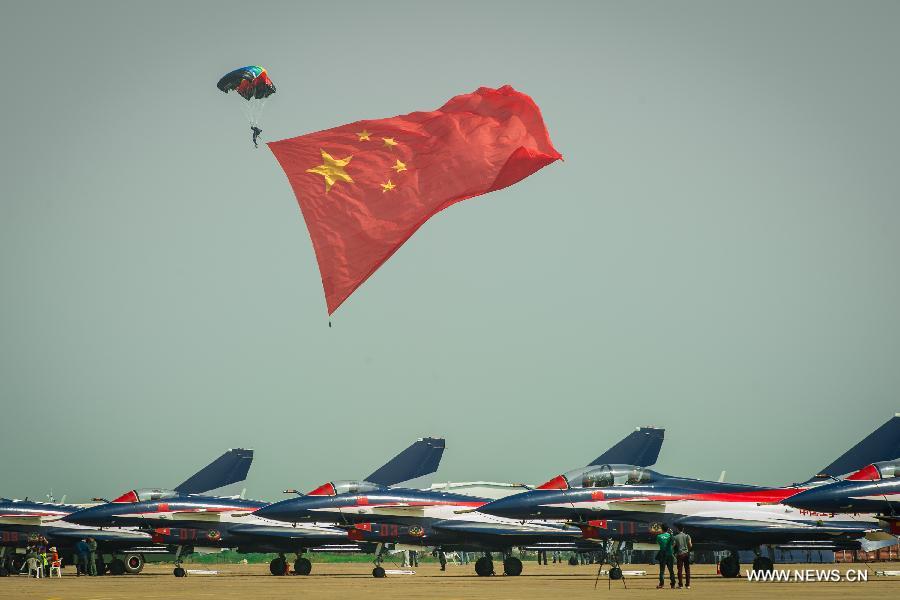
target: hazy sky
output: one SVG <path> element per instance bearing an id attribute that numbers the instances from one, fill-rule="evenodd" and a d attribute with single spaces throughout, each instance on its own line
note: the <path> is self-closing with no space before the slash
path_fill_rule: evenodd
<path id="1" fill-rule="evenodd" d="M 446 435 L 448 447 L 438 480 L 540 481 L 589 461 L 635 426 L 652 424 L 668 428 L 659 471 L 735 481 L 781 483 L 807 477 L 900 409 L 900 81 L 900 4 L 893 2 L 344 2 L 4 2 L 0 48 L 6 64 L 2 110 L 0 235 L 0 495 L 19 497 L 54 491 L 75 500 L 138 486 L 173 486 L 227 447 L 255 447 L 257 459 L 247 485 L 251 496 L 278 498 L 283 487 L 309 488 L 327 479 L 362 477 L 419 435 Z M 253 150 L 238 99 L 214 88 L 222 73 L 245 64 L 264 64 L 279 89 L 263 116 L 264 139 L 276 140 L 357 120 L 437 108 L 453 95 L 508 83 L 531 95 L 540 106 L 563 161 L 508 189 L 456 205 L 430 221 L 338 310 L 330 329 L 309 235 L 285 177 L 268 149 Z"/>

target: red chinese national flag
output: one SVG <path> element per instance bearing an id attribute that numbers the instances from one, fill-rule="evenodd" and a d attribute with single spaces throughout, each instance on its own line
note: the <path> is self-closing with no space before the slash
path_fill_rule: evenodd
<path id="1" fill-rule="evenodd" d="M 553 146 L 537 105 L 531 98 L 507 85 L 499 89 L 481 88 L 474 93 L 457 96 L 435 111 L 413 113 L 386 119 L 362 121 L 268 144 L 286 173 L 307 224 L 320 268 L 329 314 L 333 312 L 430 217 L 454 203 L 512 185 L 561 157 Z"/>

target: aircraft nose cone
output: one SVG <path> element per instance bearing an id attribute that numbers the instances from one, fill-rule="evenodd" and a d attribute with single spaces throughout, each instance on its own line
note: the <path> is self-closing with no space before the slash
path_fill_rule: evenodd
<path id="1" fill-rule="evenodd" d="M 830 489 L 822 489 L 812 488 L 799 493 L 789 498 L 784 502 L 798 509 L 814 511 L 830 511 L 834 506 L 835 502 L 834 491 Z"/>
<path id="2" fill-rule="evenodd" d="M 103 512 L 95 508 L 86 508 L 74 512 L 66 516 L 64 520 L 71 523 L 79 525 L 94 526 L 102 525 L 102 520 Z"/>
<path id="3" fill-rule="evenodd" d="M 288 522 L 297 522 L 301 517 L 303 511 L 295 507 L 296 500 L 288 500 L 268 505 L 256 510 L 254 514 L 260 517 L 273 520 Z"/>
<path id="4" fill-rule="evenodd" d="M 479 508 L 478 511 L 495 516 L 509 518 L 530 518 L 535 511 L 535 506 L 527 493 L 523 493 L 495 500 Z"/>

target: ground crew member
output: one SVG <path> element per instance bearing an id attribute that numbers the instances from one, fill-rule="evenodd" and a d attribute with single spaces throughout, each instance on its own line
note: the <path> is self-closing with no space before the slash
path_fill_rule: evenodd
<path id="1" fill-rule="evenodd" d="M 690 552 L 692 549 L 692 541 L 690 535 L 683 531 L 683 526 L 679 524 L 676 527 L 678 532 L 673 538 L 673 546 L 677 563 L 678 581 L 678 587 L 682 589 L 682 570 L 684 570 L 686 577 L 686 588 L 690 589 L 691 574 L 690 573 Z"/>
<path id="2" fill-rule="evenodd" d="M 97 541 L 93 538 L 88 538 L 86 543 L 88 550 L 88 560 L 87 564 L 88 570 L 88 574 L 92 576 L 97 576 Z"/>
<path id="3" fill-rule="evenodd" d="M 77 549 L 78 543 L 76 543 L 75 549 L 72 556 L 72 563 L 75 569 L 76 576 L 80 576 L 81 572 L 79 562 L 79 554 Z"/>
<path id="4" fill-rule="evenodd" d="M 675 589 L 675 578 L 673 566 L 674 566 L 673 539 L 672 530 L 670 529 L 661 533 L 657 537 L 657 542 L 659 546 L 658 558 L 659 562 L 659 583 L 656 589 L 662 589 L 664 585 L 665 568 L 668 567 L 671 588 Z"/>
<path id="5" fill-rule="evenodd" d="M 89 548 L 85 539 L 81 539 L 76 545 L 75 552 L 81 564 L 81 573 L 88 575 L 89 573 L 88 565 L 89 559 Z"/>

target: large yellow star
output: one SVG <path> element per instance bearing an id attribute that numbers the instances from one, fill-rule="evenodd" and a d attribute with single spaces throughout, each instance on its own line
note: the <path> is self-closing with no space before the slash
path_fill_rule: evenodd
<path id="1" fill-rule="evenodd" d="M 372 134 L 365 129 L 363 131 L 356 133 L 359 137 L 359 141 L 370 141 L 370 135 Z"/>
<path id="2" fill-rule="evenodd" d="M 336 159 L 324 150 L 320 150 L 322 156 L 323 164 L 306 170 L 306 172 L 311 173 L 318 174 L 324 177 L 326 186 L 326 194 L 336 182 L 340 181 L 353 184 L 353 180 L 345 170 L 352 159 L 352 155 L 342 159 Z"/>
<path id="3" fill-rule="evenodd" d="M 388 191 L 393 190 L 396 186 L 396 185 L 392 183 L 390 179 L 385 183 L 380 184 L 383 189 L 383 193 L 385 193 Z"/>
<path id="4" fill-rule="evenodd" d="M 392 138 L 382 138 L 383 140 L 384 145 L 390 148 L 394 148 L 393 147 L 398 145 L 398 142 Z"/>
<path id="5" fill-rule="evenodd" d="M 407 169 L 406 164 L 397 159 L 395 165 L 390 168 L 394 169 L 397 173 L 408 170 Z"/>

